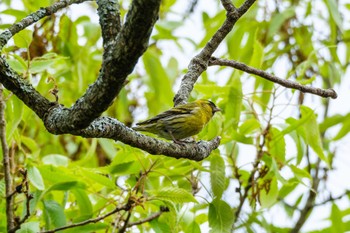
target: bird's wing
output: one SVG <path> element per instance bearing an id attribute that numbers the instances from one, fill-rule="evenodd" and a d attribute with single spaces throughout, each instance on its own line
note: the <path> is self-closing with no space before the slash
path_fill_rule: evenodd
<path id="1" fill-rule="evenodd" d="M 200 110 L 199 106 L 195 105 L 192 104 L 194 103 L 189 103 L 179 106 L 175 107 L 171 109 L 159 114 L 154 117 L 142 122 L 137 123 L 137 125 L 141 125 L 153 123 L 157 122 L 159 120 L 164 120 L 164 119 L 178 116 L 182 116 L 187 114 L 191 114 L 195 111 L 196 111 Z"/>

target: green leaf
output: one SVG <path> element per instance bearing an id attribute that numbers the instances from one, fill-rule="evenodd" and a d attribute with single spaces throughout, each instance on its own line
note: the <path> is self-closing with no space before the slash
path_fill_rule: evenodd
<path id="1" fill-rule="evenodd" d="M 211 155 L 210 160 L 210 180 L 211 186 L 214 196 L 215 197 L 221 199 L 221 198 L 226 186 L 225 167 L 225 163 L 222 157 L 217 153 L 213 154 L 215 155 Z"/>
<path id="2" fill-rule="evenodd" d="M 188 233 L 201 233 L 201 231 L 198 223 L 194 221 L 187 227 L 185 232 Z"/>
<path id="3" fill-rule="evenodd" d="M 98 24 L 90 22 L 92 21 L 90 20 L 83 23 L 82 24 L 84 28 L 84 35 L 87 39 L 87 44 L 90 45 L 95 45 L 97 42 L 101 37 L 101 28 Z"/>
<path id="4" fill-rule="evenodd" d="M 300 27 L 296 27 L 294 31 L 294 36 L 296 41 L 299 46 L 303 48 L 303 49 L 299 51 L 306 57 L 309 57 L 306 61 L 308 63 L 311 61 L 315 63 L 316 61 L 315 53 L 314 52 L 312 36 L 313 36 L 313 31 L 312 27 L 308 26 L 305 26 L 301 25 Z M 309 79 L 305 79 L 302 76 L 303 82 L 308 80 Z M 296 67 L 297 72 L 300 65 L 300 64 Z M 304 73 L 306 72 L 298 72 L 300 77 L 300 73 L 306 74 Z M 298 77 L 297 80 L 301 83 L 302 83 Z M 304 62 L 301 63 L 302 65 L 305 61 Z"/>
<path id="5" fill-rule="evenodd" d="M 226 118 L 233 122 L 233 126 L 232 127 L 236 128 L 239 124 L 242 107 L 243 94 L 242 91 L 242 85 L 241 81 L 239 77 L 236 77 L 232 78 L 231 84 L 229 87 L 228 99 L 226 104 L 225 105 L 224 113 Z"/>
<path id="6" fill-rule="evenodd" d="M 142 55 L 145 68 L 149 77 L 147 80 L 149 87 L 151 90 L 146 93 L 150 115 L 155 115 L 164 110 L 169 108 L 173 104 L 171 100 L 173 95 L 172 87 L 172 83 L 164 69 L 159 59 L 158 51 L 153 47 L 151 47 Z"/>
<path id="7" fill-rule="evenodd" d="M 304 61 L 299 64 L 296 68 L 297 72 L 298 70 L 298 74 L 297 81 L 301 84 L 303 85 L 310 84 L 308 83 L 313 80 L 307 79 L 305 81 L 305 74 L 309 69 L 315 62 L 314 60 L 315 60 L 314 56 L 312 56 L 310 55 L 307 60 Z"/>
<path id="8" fill-rule="evenodd" d="M 268 28 L 268 38 L 270 38 L 274 36 L 278 31 L 281 27 L 285 21 L 293 17 L 294 17 L 296 12 L 294 7 L 289 7 L 284 11 L 273 16 L 271 20 L 270 25 Z"/>
<path id="9" fill-rule="evenodd" d="M 0 182 L 0 194 L 1 196 L 5 196 L 5 179 L 1 179 Z"/>
<path id="10" fill-rule="evenodd" d="M 84 189 L 86 188 L 86 185 L 84 183 L 77 181 L 68 181 L 66 182 L 60 182 L 53 185 L 49 188 L 46 192 L 53 190 L 69 190 L 77 188 Z"/>
<path id="11" fill-rule="evenodd" d="M 320 124 L 319 123 L 319 128 L 320 132 L 324 132 L 328 129 L 336 125 L 341 123 L 347 119 L 350 119 L 350 114 L 344 115 L 344 116 L 339 114 L 335 114 L 335 115 L 328 117 Z"/>
<path id="12" fill-rule="evenodd" d="M 63 57 L 56 56 L 58 55 L 54 53 L 47 53 L 41 57 L 37 57 L 32 60 L 31 59 L 29 71 L 31 73 L 39 73 L 45 71 L 49 68 L 58 60 L 63 59 Z"/>
<path id="13" fill-rule="evenodd" d="M 257 119 L 253 118 L 249 119 L 248 119 L 242 123 L 239 127 L 239 132 L 244 135 L 252 133 L 256 130 L 260 128 L 260 123 Z"/>
<path id="14" fill-rule="evenodd" d="M 18 21 L 26 17 L 29 14 L 26 12 L 21 10 L 11 9 L 7 9 L 5 10 L 0 12 L 2 14 L 10 15 L 16 17 L 16 21 Z"/>
<path id="15" fill-rule="evenodd" d="M 88 219 L 92 217 L 93 213 L 93 210 L 91 202 L 85 190 L 81 189 L 73 189 L 72 192 L 76 198 L 76 201 L 79 207 L 80 213 L 80 215 L 78 219 L 74 219 L 77 221 L 83 221 Z"/>
<path id="16" fill-rule="evenodd" d="M 330 218 L 332 222 L 331 227 L 331 233 L 346 232 L 345 230 L 345 226 L 343 220 L 343 216 L 340 209 L 338 207 L 334 202 L 332 206 L 331 214 Z"/>
<path id="17" fill-rule="evenodd" d="M 350 132 L 350 114 L 345 115 L 347 116 L 341 117 L 340 117 L 333 122 L 331 122 L 335 124 L 340 123 L 342 123 L 342 126 L 335 137 L 332 139 L 335 141 L 342 139 L 345 136 Z"/>
<path id="18" fill-rule="evenodd" d="M 269 188 L 268 190 L 264 189 L 261 190 L 260 195 L 260 203 L 262 208 L 268 208 L 275 204 L 277 200 L 278 194 L 279 193 L 278 191 L 277 180 L 275 176 L 270 182 Z"/>
<path id="19" fill-rule="evenodd" d="M 138 163 L 134 161 L 129 161 L 131 162 L 127 162 L 118 164 L 113 164 L 109 166 L 108 167 L 109 170 L 111 174 L 117 174 L 121 175 L 126 174 L 132 174 L 137 173 L 140 169 L 139 170 L 139 165 Z"/>
<path id="20" fill-rule="evenodd" d="M 339 4 L 334 0 L 329 0 L 325 1 L 329 4 L 327 4 L 328 7 L 332 18 L 337 25 L 340 30 L 343 31 L 343 27 L 342 22 L 343 22 L 342 17 L 339 12 L 338 7 Z"/>
<path id="21" fill-rule="evenodd" d="M 28 176 L 30 183 L 34 186 L 39 190 L 44 190 L 45 188 L 44 182 L 40 172 L 37 167 L 33 166 L 30 166 L 28 169 Z"/>
<path id="22" fill-rule="evenodd" d="M 233 211 L 229 205 L 224 201 L 219 199 L 214 199 L 212 203 L 209 204 L 209 212 L 208 216 L 209 218 L 209 222 L 210 232 L 216 233 L 217 232 L 223 233 L 227 232 L 231 232 L 232 225 L 234 221 L 234 215 Z"/>
<path id="23" fill-rule="evenodd" d="M 285 163 L 286 148 L 286 145 L 284 137 L 277 137 L 274 135 L 278 135 L 280 134 L 280 130 L 277 129 L 277 128 L 271 127 L 268 133 L 267 142 L 268 151 L 272 157 L 273 157 L 279 162 Z"/>
<path id="24" fill-rule="evenodd" d="M 302 178 L 307 178 L 311 180 L 312 180 L 312 179 L 311 175 L 306 171 L 307 170 L 301 169 L 293 165 L 289 165 L 289 166 L 293 172 L 296 178 L 298 178 L 300 180 L 304 179 Z"/>
<path id="25" fill-rule="evenodd" d="M 295 132 L 291 132 L 289 135 L 294 141 L 296 145 L 297 153 L 297 159 L 296 163 L 297 165 L 300 164 L 305 153 L 306 147 L 304 140 L 300 137 L 302 136 L 300 135 Z"/>
<path id="26" fill-rule="evenodd" d="M 36 141 L 29 137 L 27 137 L 23 135 L 22 134 L 20 139 L 22 144 L 26 146 L 30 151 L 32 153 L 38 152 L 40 149 Z"/>
<path id="27" fill-rule="evenodd" d="M 49 4 L 50 3 L 49 0 L 42 0 L 38 1 L 28 0 L 22 0 L 25 9 L 29 10 L 29 12 L 33 12 L 37 10 L 42 7 L 47 7 Z"/>
<path id="28" fill-rule="evenodd" d="M 264 154 L 262 158 L 262 162 L 263 160 L 270 168 L 270 172 L 276 177 L 278 181 L 280 181 L 283 185 L 287 183 L 287 182 L 282 176 L 280 173 L 280 169 L 274 158 L 265 154 Z"/>
<path id="29" fill-rule="evenodd" d="M 160 219 L 156 219 L 154 220 L 150 222 L 149 222 L 151 226 L 155 233 L 172 232 L 171 228 L 166 222 L 162 222 L 158 220 Z"/>
<path id="30" fill-rule="evenodd" d="M 18 73 L 21 74 L 25 73 L 27 70 L 27 65 L 22 63 L 22 62 L 17 59 L 8 59 L 7 62 L 12 69 Z"/>
<path id="31" fill-rule="evenodd" d="M 32 222 L 28 222 L 21 224 L 21 228 L 20 229 L 15 232 L 17 233 L 36 233 L 40 232 L 40 222 L 34 221 L 30 221 Z"/>
<path id="32" fill-rule="evenodd" d="M 43 165 L 39 167 L 41 173 L 44 178 L 45 176 L 45 181 L 50 182 L 56 184 L 56 183 L 65 182 L 79 182 L 80 178 L 81 177 L 77 177 L 75 174 L 71 174 L 71 171 L 74 171 L 74 169 L 68 169 L 64 167 L 60 166 L 61 167 L 57 167 L 50 165 Z"/>
<path id="33" fill-rule="evenodd" d="M 260 29 L 257 29 L 255 33 L 255 39 L 253 49 L 253 51 L 249 65 L 256 68 L 261 68 L 264 58 L 264 48 L 260 42 L 259 41 L 257 37 L 257 32 L 258 34 Z"/>
<path id="34" fill-rule="evenodd" d="M 13 38 L 14 40 L 15 45 L 20 48 L 29 48 L 30 45 L 32 41 L 33 37 L 33 32 L 27 29 L 25 29 L 19 32 L 20 33 L 15 34 Z"/>
<path id="35" fill-rule="evenodd" d="M 323 148 L 320 134 L 317 122 L 316 116 L 313 111 L 309 108 L 305 106 L 301 106 L 301 110 L 302 118 L 303 119 L 305 115 L 307 119 L 304 124 L 303 127 L 305 130 L 305 140 L 316 153 L 319 157 L 321 159 L 326 162 L 329 167 L 330 165 L 328 160 L 326 157 L 323 152 Z"/>
<path id="36" fill-rule="evenodd" d="M 48 217 L 48 219 L 49 223 L 46 225 L 53 225 L 55 228 L 64 226 L 65 224 L 66 226 L 66 218 L 65 216 L 63 207 L 53 200 L 43 200 L 44 210 Z"/>
<path id="37" fill-rule="evenodd" d="M 109 158 L 114 158 L 118 152 L 117 151 L 115 147 L 115 145 L 114 141 L 108 139 L 100 138 L 98 139 L 98 143 L 107 154 Z M 119 95 L 118 98 L 120 98 Z"/>
<path id="38" fill-rule="evenodd" d="M 68 166 L 69 160 L 66 156 L 58 154 L 51 154 L 46 156 L 45 155 L 42 159 L 42 162 L 45 164 L 50 164 L 56 166 Z"/>
<path id="39" fill-rule="evenodd" d="M 193 202 L 197 203 L 197 201 L 193 196 L 191 193 L 184 189 L 175 187 L 166 187 L 159 190 L 151 190 L 149 191 L 151 199 L 169 201 L 175 203 L 180 203 Z"/>
<path id="40" fill-rule="evenodd" d="M 155 27 L 157 30 L 157 34 L 151 37 L 155 40 L 164 39 L 176 40 L 175 41 L 178 39 L 173 33 L 174 30 L 181 25 L 182 25 L 182 22 L 170 21 L 163 21 L 161 22 L 156 24 Z"/>
<path id="41" fill-rule="evenodd" d="M 79 169 L 81 176 L 83 176 L 85 178 L 89 179 L 89 181 L 91 181 L 95 183 L 98 183 L 106 187 L 113 189 L 116 187 L 114 182 L 110 179 L 105 176 L 105 175 L 94 172 L 84 168 L 80 168 L 82 169 Z"/>
<path id="42" fill-rule="evenodd" d="M 244 144 L 248 144 L 249 145 L 254 143 L 254 139 L 251 137 L 247 137 L 234 130 L 233 130 L 231 135 L 229 135 L 230 139 Z"/>
<path id="43" fill-rule="evenodd" d="M 8 106 L 7 108 L 8 112 L 7 113 L 12 117 L 8 120 L 8 124 L 9 132 L 7 132 L 7 136 L 8 138 L 12 138 L 14 133 L 21 121 L 23 116 L 24 108 L 23 102 L 16 97 L 17 96 L 12 96 L 10 99 L 10 100 L 7 105 Z"/>

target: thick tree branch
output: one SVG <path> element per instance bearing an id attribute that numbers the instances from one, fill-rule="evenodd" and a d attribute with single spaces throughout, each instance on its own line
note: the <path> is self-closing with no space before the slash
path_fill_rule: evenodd
<path id="1" fill-rule="evenodd" d="M 128 12 L 125 23 L 115 39 L 115 46 L 111 46 L 104 56 L 104 60 L 102 66 L 99 76 L 96 82 L 90 86 L 84 95 L 76 101 L 76 102 L 71 108 L 64 111 L 55 112 L 55 114 L 49 113 L 46 125 L 47 129 L 52 133 L 68 133 L 73 130 L 81 129 L 87 127 L 91 122 L 102 114 L 112 103 L 124 85 L 127 76 L 131 73 L 139 58 L 143 54 L 147 48 L 150 35 L 154 25 L 157 19 L 160 5 L 160 0 L 134 0 Z M 109 14 L 100 14 L 101 18 Z M 47 124 L 49 122 L 53 122 L 53 124 Z M 100 21 L 105 23 L 105 20 Z"/>
<path id="2" fill-rule="evenodd" d="M 52 103 L 35 90 L 33 86 L 23 79 L 14 71 L 9 66 L 4 58 L 0 56 L 0 81 L 7 89 L 11 91 L 38 115 L 43 121 L 48 131 L 55 134 L 62 134 L 67 133 L 79 136 L 88 137 L 98 137 L 109 138 L 121 141 L 132 146 L 140 148 L 152 154 L 161 154 L 176 158 L 186 158 L 196 160 L 201 160 L 207 157 L 211 152 L 219 146 L 220 138 L 218 137 L 208 142 L 190 143 L 186 145 L 178 145 L 142 135 L 130 129 L 115 119 L 103 117 L 96 119 L 112 102 L 122 87 L 128 74 L 131 72 L 138 59 L 146 49 L 148 45 L 148 41 L 154 24 L 157 19 L 158 15 L 160 0 L 144 1 L 138 0 L 134 0 L 127 17 L 126 22 L 118 33 L 118 25 L 115 30 L 107 22 L 108 18 L 118 17 L 117 9 L 112 7 L 115 11 L 108 13 L 106 12 L 107 6 L 102 6 L 108 0 L 100 0 L 99 5 L 100 22 L 103 30 L 109 29 L 113 31 L 104 34 L 104 41 L 109 49 L 105 51 L 104 61 L 101 70 L 100 74 L 96 82 L 90 86 L 85 95 L 78 100 L 72 108 L 66 108 L 56 103 Z M 116 3 L 112 0 L 109 0 L 109 3 Z M 115 40 L 111 39 L 117 34 Z"/>
<path id="3" fill-rule="evenodd" d="M 39 21 L 39 20 L 56 12 L 59 10 L 64 8 L 68 6 L 68 5 L 81 3 L 87 1 L 91 1 L 89 0 L 61 0 L 48 7 L 42 8 L 35 12 L 29 15 L 20 21 L 12 25 L 11 27 L 0 34 L 0 50 L 5 46 L 9 39 L 17 33 L 34 23 Z"/>
<path id="4" fill-rule="evenodd" d="M 119 5 L 118 1 L 114 0 L 97 0 L 98 8 L 98 14 L 100 17 L 100 22 L 102 33 L 104 53 L 105 55 L 104 57 L 108 55 L 109 54 L 105 52 L 110 49 L 110 46 L 115 46 L 114 42 L 116 37 L 120 31 L 122 24 L 121 26 L 120 14 Z"/>
<path id="5" fill-rule="evenodd" d="M 232 29 L 235 24 L 239 19 L 253 4 L 256 0 L 246 0 L 240 8 L 235 8 L 231 1 L 226 0 L 222 0 L 222 4 L 227 12 L 226 19 L 223 24 L 208 42 L 199 54 L 194 57 L 190 62 L 188 71 L 183 78 L 179 90 L 175 96 L 174 101 L 175 105 L 187 102 L 187 100 L 192 90 L 194 85 L 198 78 L 207 68 L 208 62 L 210 58 L 215 51 L 227 35 Z"/>
<path id="6" fill-rule="evenodd" d="M 5 103 L 3 93 L 3 87 L 0 83 L 0 135 L 1 145 L 3 157 L 4 175 L 5 181 L 5 187 L 6 205 L 6 209 L 7 227 L 8 231 L 14 227 L 14 223 L 13 221 L 14 217 L 13 204 L 13 195 L 11 194 L 12 186 L 11 170 L 10 165 L 9 152 L 8 145 L 6 139 L 6 131 L 5 110 Z"/>
<path id="7" fill-rule="evenodd" d="M 175 143 L 171 143 L 161 140 L 143 135 L 129 128 L 115 119 L 107 117 L 100 117 L 91 123 L 91 125 L 85 129 L 72 132 L 73 134 L 89 138 L 90 137 L 99 138 L 99 137 L 112 139 L 122 141 L 122 142 L 131 146 L 139 148 L 155 155 L 164 155 L 176 158 L 185 158 L 198 161 L 202 160 L 209 156 L 212 150 L 216 149 L 220 143 L 220 137 L 217 137 L 210 141 L 200 141 L 196 143 L 188 143 L 181 145 Z"/>
<path id="8" fill-rule="evenodd" d="M 82 130 L 74 130 L 67 132 L 74 135 L 91 138 L 97 137 L 102 138 L 108 138 L 120 141 L 124 143 L 144 150 L 152 154 L 161 154 L 176 158 L 186 158 L 199 161 L 207 157 L 211 152 L 219 146 L 220 138 L 216 138 L 209 142 L 202 141 L 198 143 L 189 144 L 185 145 L 181 145 L 170 143 L 143 135 L 129 128 L 114 118 L 100 117 L 95 120 L 86 128 Z M 62 106 L 56 106 L 41 95 L 31 85 L 21 78 L 9 67 L 4 59 L 0 56 L 0 82 L 2 82 L 6 88 L 12 91 L 44 121 L 45 125 L 56 125 L 58 121 L 53 117 L 62 115 L 61 111 L 69 111 Z M 50 118 L 46 118 L 46 114 L 50 111 L 53 116 Z"/>
<path id="9" fill-rule="evenodd" d="M 232 60 L 222 59 L 214 57 L 210 57 L 212 58 L 209 61 L 209 66 L 217 65 L 222 66 L 228 66 L 245 72 L 248 73 L 256 75 L 273 82 L 281 85 L 287 88 L 297 89 L 298 90 L 305 93 L 309 93 L 321 96 L 322 97 L 330 97 L 334 99 L 337 98 L 337 93 L 332 89 L 322 89 L 314 87 L 309 86 L 305 86 L 294 81 L 279 78 L 266 72 L 246 65 L 246 64 L 242 63 Z"/>
<path id="10" fill-rule="evenodd" d="M 44 119 L 45 115 L 54 104 L 49 101 L 38 92 L 35 89 L 28 81 L 29 80 L 22 79 L 22 77 L 10 68 L 5 59 L 5 58 L 0 56 L 0 81 L 4 87 L 12 92 L 20 99 L 30 108 L 42 119 Z"/>

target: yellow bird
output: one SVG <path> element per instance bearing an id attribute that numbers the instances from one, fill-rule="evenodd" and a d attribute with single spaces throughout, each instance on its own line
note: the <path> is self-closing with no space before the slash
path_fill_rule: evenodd
<path id="1" fill-rule="evenodd" d="M 216 112 L 221 111 L 212 101 L 206 100 L 198 100 L 171 108 L 171 109 L 159 114 L 152 118 L 142 122 L 137 123 L 133 129 L 139 131 L 144 131 L 152 133 L 169 140 L 172 140 L 176 143 L 182 143 L 179 140 L 198 134 L 203 128 L 210 120 Z"/>

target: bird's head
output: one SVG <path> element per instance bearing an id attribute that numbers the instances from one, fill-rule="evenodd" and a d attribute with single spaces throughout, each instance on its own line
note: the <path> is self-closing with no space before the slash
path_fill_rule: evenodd
<path id="1" fill-rule="evenodd" d="M 196 101 L 201 107 L 205 109 L 209 112 L 211 112 L 212 116 L 217 112 L 221 111 L 221 109 L 216 106 L 212 101 L 208 100 L 205 100 L 201 99 Z"/>

